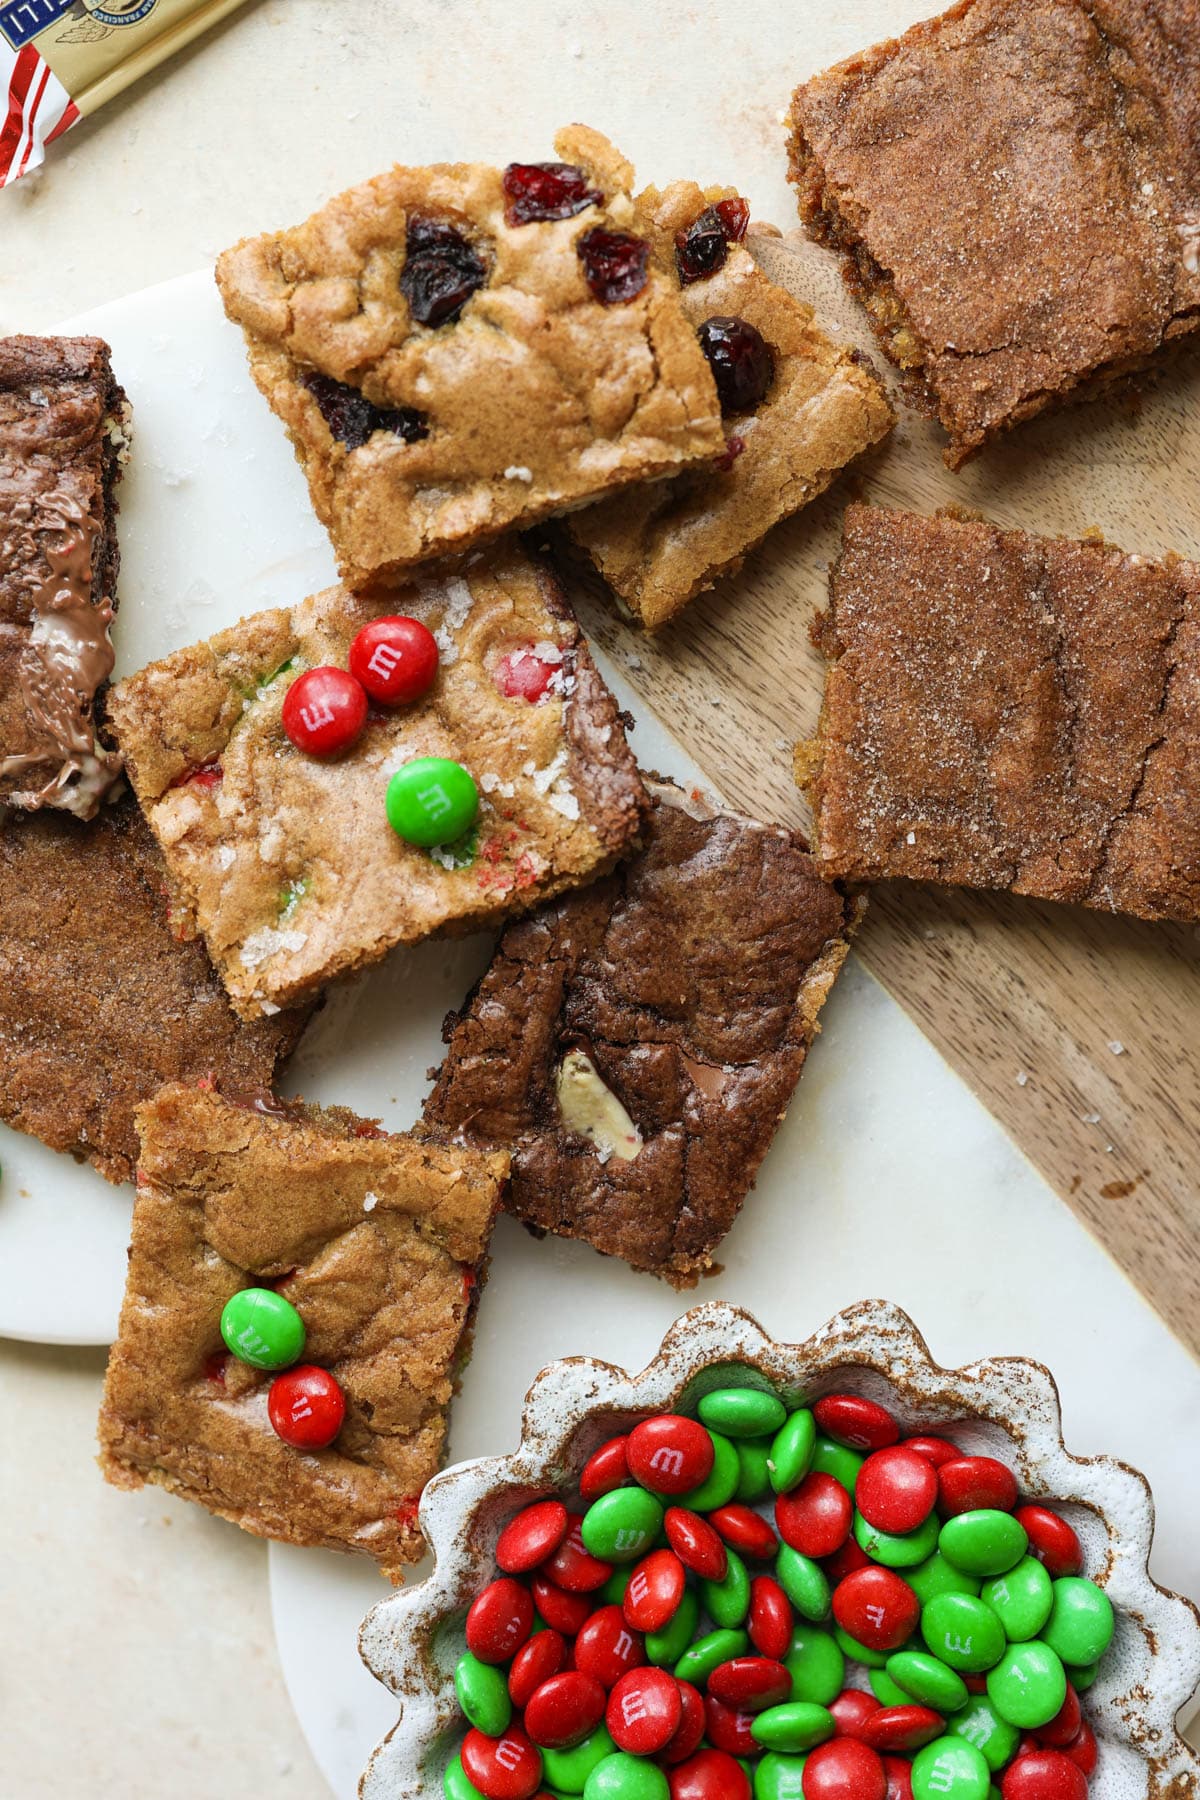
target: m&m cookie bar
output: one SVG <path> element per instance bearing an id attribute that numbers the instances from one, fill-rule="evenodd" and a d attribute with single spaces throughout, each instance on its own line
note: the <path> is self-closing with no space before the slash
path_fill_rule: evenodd
<path id="1" fill-rule="evenodd" d="M 370 1554 L 393 1580 L 423 1553 L 415 1513 L 421 1489 L 440 1464 L 455 1370 L 468 1330 L 508 1157 L 385 1134 L 347 1111 L 292 1104 L 273 1113 L 233 1104 L 204 1087 L 172 1085 L 137 1114 L 142 1147 L 126 1293 L 99 1421 L 102 1471 L 118 1487 L 162 1486 L 263 1537 Z"/>
<path id="2" fill-rule="evenodd" d="M 816 636 L 829 661 L 819 740 L 797 747 L 797 779 L 811 796 L 817 820 L 817 865 L 827 876 L 859 881 L 894 877 L 1011 891 L 1162 920 L 1200 919 L 1200 566 L 1177 559 L 1158 562 L 1099 542 L 1039 538 L 956 517 L 928 517 L 856 505 L 846 512 L 842 554 L 831 577 L 831 604 Z"/>
<path id="3" fill-rule="evenodd" d="M 755 263 L 745 240 L 750 207 L 732 190 L 679 181 L 661 192 L 649 188 L 636 202 L 652 230 L 656 256 L 680 286 L 680 304 L 697 333 L 715 374 L 727 435 L 726 453 L 718 469 L 692 469 L 666 482 L 626 489 L 572 515 L 567 529 L 637 620 L 651 630 L 665 624 L 694 596 L 737 568 L 773 525 L 806 505 L 828 487 L 842 469 L 889 433 L 894 417 L 881 386 L 857 352 L 834 343 L 814 324 L 812 310 L 765 276 Z"/>
<path id="4" fill-rule="evenodd" d="M 509 543 L 462 575 L 373 596 L 331 589 L 293 607 L 271 610 L 143 670 L 113 690 L 111 712 L 135 789 L 163 849 L 182 926 L 202 933 L 237 1010 L 249 1018 L 311 996 L 327 981 L 379 960 L 396 944 L 483 926 L 606 871 L 637 835 L 647 801 L 615 707 L 553 579 Z M 394 689 L 414 646 L 424 692 Z"/>
<path id="5" fill-rule="evenodd" d="M 913 395 L 950 434 L 945 460 L 954 469 L 997 435 L 1042 411 L 1096 394 L 1163 360 L 1164 353 L 1200 330 L 1200 169 L 1195 98 L 1200 80 L 1200 9 L 1183 0 L 960 0 L 950 10 L 831 68 L 797 89 L 791 106 L 791 174 L 809 233 L 843 254 L 847 282 L 862 300 L 883 347 L 904 374 Z"/>
<path id="6" fill-rule="evenodd" d="M 448 1033 L 449 1050 L 424 1113 L 432 1129 L 464 1134 L 469 1142 L 512 1146 L 514 1170 L 506 1207 L 535 1229 L 579 1239 L 685 1287 L 711 1267 L 712 1252 L 735 1220 L 790 1100 L 817 1029 L 817 1016 L 846 955 L 860 905 L 822 880 L 798 833 L 718 812 L 667 783 L 659 783 L 643 850 L 606 879 L 506 929 L 490 968 Z"/>
<path id="7" fill-rule="evenodd" d="M 87 823 L 46 811 L 0 829 L 0 1119 L 59 1150 L 87 1160 L 112 1182 L 130 1181 L 138 1152 L 133 1111 L 168 1081 L 210 1079 L 222 1090 L 268 1094 L 278 1065 L 295 1045 L 308 1015 L 304 1009 L 250 1022 L 238 1020 L 201 943 L 182 941 L 169 925 L 162 855 L 129 794 Z"/>
<path id="8" fill-rule="evenodd" d="M 603 137 L 576 125 L 555 139 L 562 163 L 398 167 L 335 198 L 301 226 L 242 242 L 218 259 L 217 277 L 227 312 L 245 331 L 253 378 L 288 430 L 348 585 L 395 580 L 419 561 L 455 553 L 629 483 L 664 476 L 725 451 L 714 382 L 671 278 L 655 264 L 644 225 L 630 197 L 634 171 Z"/>

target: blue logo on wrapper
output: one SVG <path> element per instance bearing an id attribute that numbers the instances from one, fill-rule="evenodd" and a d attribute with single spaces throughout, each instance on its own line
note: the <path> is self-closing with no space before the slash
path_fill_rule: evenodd
<path id="1" fill-rule="evenodd" d="M 0 30 L 13 48 L 19 48 L 60 19 L 72 9 L 75 0 L 5 0 L 0 6 Z"/>

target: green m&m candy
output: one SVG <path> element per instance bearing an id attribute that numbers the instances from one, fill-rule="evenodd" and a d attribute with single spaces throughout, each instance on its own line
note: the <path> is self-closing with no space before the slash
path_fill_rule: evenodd
<path id="1" fill-rule="evenodd" d="M 1113 1635 L 1114 1619 L 1112 1606 L 1106 1594 L 1094 1583 L 1083 1577 L 1065 1577 L 1054 1581 L 1051 1612 L 1040 1636 L 1065 1663 L 1076 1667 L 1090 1665 L 1098 1661 L 1108 1647 Z"/>
<path id="2" fill-rule="evenodd" d="M 736 1448 L 730 1440 L 721 1434 L 710 1430 L 708 1434 L 712 1442 L 714 1455 L 713 1466 L 704 1482 L 675 1501 L 675 1505 L 697 1512 L 709 1512 L 727 1504 L 735 1495 L 741 1475 L 741 1467 Z"/>
<path id="3" fill-rule="evenodd" d="M 817 1623 L 829 1616 L 831 1601 L 831 1588 L 827 1577 L 817 1562 L 786 1544 L 781 1546 L 776 1558 L 775 1571 L 776 1578 L 789 1599 L 803 1618 Z"/>
<path id="4" fill-rule="evenodd" d="M 802 1779 L 806 1756 L 771 1751 L 759 1760 L 753 1771 L 753 1788 L 754 1800 L 803 1800 Z"/>
<path id="5" fill-rule="evenodd" d="M 1000 1769 L 1013 1757 L 1019 1744 L 1020 1733 L 1011 1723 L 1001 1717 L 987 1695 L 975 1695 L 948 1723 L 947 1731 L 965 1739 L 981 1752 L 992 1771 Z"/>
<path id="6" fill-rule="evenodd" d="M 511 1720 L 512 1706 L 505 1674 L 500 1668 L 480 1661 L 468 1651 L 458 1661 L 455 1671 L 455 1687 L 460 1706 L 469 1723 L 482 1732 L 493 1737 L 502 1736 Z"/>
<path id="7" fill-rule="evenodd" d="M 884 1669 L 889 1653 L 866 1645 L 855 1639 L 838 1624 L 834 1624 L 833 1633 L 836 1642 L 846 1658 L 860 1663 L 870 1670 Z"/>
<path id="8" fill-rule="evenodd" d="M 865 1459 L 862 1454 L 825 1436 L 819 1435 L 815 1439 L 811 1466 L 815 1471 L 832 1475 L 853 1496 L 859 1471 Z"/>
<path id="9" fill-rule="evenodd" d="M 886 1667 L 887 1673 L 904 1694 L 907 1702 L 916 1701 L 945 1715 L 955 1712 L 968 1704 L 969 1692 L 961 1676 L 938 1658 L 920 1650 L 899 1650 L 888 1656 Z"/>
<path id="10" fill-rule="evenodd" d="M 588 1777 L 599 1763 L 616 1752 L 617 1746 L 605 1726 L 601 1723 L 591 1735 L 578 1744 L 567 1749 L 541 1748 L 544 1782 L 550 1788 L 574 1795 L 582 1794 Z"/>
<path id="11" fill-rule="evenodd" d="M 959 1672 L 978 1673 L 991 1668 L 999 1662 L 1004 1653 L 1006 1640 L 999 1618 L 980 1599 L 964 1594 L 947 1593 L 936 1596 L 921 1609 L 921 1633 L 930 1652 Z"/>
<path id="12" fill-rule="evenodd" d="M 794 1411 L 776 1434 L 772 1443 L 769 1466 L 772 1487 L 778 1493 L 786 1493 L 798 1486 L 811 1467 L 816 1439 L 815 1421 L 810 1410 L 806 1408 Z"/>
<path id="13" fill-rule="evenodd" d="M 605 1561 L 622 1563 L 633 1562 L 647 1549 L 662 1527 L 663 1507 L 659 1500 L 639 1486 L 615 1489 L 594 1501 L 583 1516 L 580 1533 L 584 1547 L 591 1555 Z"/>
<path id="14" fill-rule="evenodd" d="M 724 1662 L 747 1654 L 750 1648 L 750 1639 L 744 1631 L 731 1629 L 719 1629 L 696 1639 L 676 1664 L 673 1672 L 677 1679 L 685 1680 L 702 1689 L 712 1671 Z"/>
<path id="15" fill-rule="evenodd" d="M 241 1290 L 228 1300 L 221 1314 L 220 1327 L 222 1338 L 233 1356 L 255 1368 L 270 1370 L 283 1369 L 296 1362 L 303 1352 L 306 1336 L 304 1323 L 296 1308 L 284 1297 L 271 1289 L 254 1287 Z"/>
<path id="16" fill-rule="evenodd" d="M 756 1742 L 769 1750 L 794 1753 L 806 1751 L 834 1735 L 835 1723 L 833 1716 L 824 1706 L 802 1701 L 791 1701 L 771 1707 L 757 1714 L 749 1731 Z"/>
<path id="17" fill-rule="evenodd" d="M 792 1678 L 792 1699 L 827 1706 L 842 1690 L 845 1680 L 845 1655 L 829 1631 L 804 1621 L 793 1630 L 790 1647 L 784 1659 L 785 1666 Z"/>
<path id="18" fill-rule="evenodd" d="M 1014 1567 L 1026 1553 L 1029 1539 L 1024 1528 L 1012 1514 L 996 1509 L 978 1508 L 961 1513 L 944 1522 L 936 1546 L 947 1560 L 966 1573 L 986 1578 L 997 1576 Z"/>
<path id="19" fill-rule="evenodd" d="M 647 1758 L 622 1751 L 617 1751 L 596 1764 L 588 1776 L 584 1788 L 584 1800 L 669 1800 L 670 1791 L 667 1777 L 658 1766 Z"/>
<path id="20" fill-rule="evenodd" d="M 769 1462 L 771 1451 L 771 1439 L 737 1440 L 735 1447 L 739 1463 L 739 1478 L 734 1498 L 739 1502 L 751 1504 L 764 1497 L 770 1492 L 771 1486 Z"/>
<path id="21" fill-rule="evenodd" d="M 455 1756 L 446 1766 L 443 1776 L 443 1790 L 447 1800 L 485 1800 L 479 1790 L 471 1783 L 464 1770 L 459 1756 Z"/>
<path id="22" fill-rule="evenodd" d="M 987 1696 L 1002 1718 L 1022 1730 L 1034 1730 L 1049 1723 L 1063 1706 L 1066 1694 L 1066 1675 L 1060 1658 L 1046 1643 L 1036 1640 L 1011 1646 L 987 1675 Z"/>
<path id="23" fill-rule="evenodd" d="M 632 1566 L 616 1566 L 599 1591 L 604 1603 L 609 1604 L 623 1605 L 625 1593 L 633 1573 Z"/>
<path id="24" fill-rule="evenodd" d="M 990 1783 L 990 1770 L 982 1753 L 965 1739 L 943 1735 L 919 1750 L 912 1762 L 911 1777 L 914 1800 L 987 1800 Z"/>
<path id="25" fill-rule="evenodd" d="M 390 779 L 386 795 L 386 811 L 389 824 L 399 837 L 410 844 L 428 848 L 451 842 L 462 836 L 476 820 L 480 800 L 474 779 L 461 764 L 448 758 L 420 757 L 405 763 Z"/>
<path id="26" fill-rule="evenodd" d="M 1042 1563 L 1033 1557 L 1026 1556 L 1010 1570 L 986 1582 L 980 1595 L 1000 1619 L 1010 1642 L 1026 1641 L 1038 1636 L 1049 1617 L 1053 1596 L 1051 1577 Z"/>
<path id="27" fill-rule="evenodd" d="M 872 1560 L 892 1569 L 905 1569 L 919 1565 L 932 1555 L 938 1544 L 939 1522 L 933 1513 L 915 1530 L 902 1534 L 887 1533 L 872 1526 L 856 1511 L 854 1519 L 853 1532 L 858 1545 Z"/>
<path id="28" fill-rule="evenodd" d="M 883 1707 L 905 1706 L 911 1704 L 910 1697 L 892 1678 L 885 1667 L 873 1668 L 869 1671 L 869 1685 L 872 1693 Z"/>
<path id="29" fill-rule="evenodd" d="M 1069 1681 L 1077 1693 L 1084 1692 L 1093 1685 L 1099 1672 L 1098 1663 L 1083 1667 L 1066 1666 L 1066 1672 Z"/>
<path id="30" fill-rule="evenodd" d="M 703 1579 L 700 1583 L 702 1606 L 716 1627 L 733 1628 L 742 1625 L 750 1609 L 750 1578 L 744 1562 L 731 1549 L 727 1549 L 727 1571 L 722 1581 Z"/>
<path id="31" fill-rule="evenodd" d="M 787 1413 L 783 1403 L 773 1393 L 750 1387 L 738 1387 L 717 1390 L 702 1397 L 697 1408 L 700 1420 L 705 1425 L 734 1439 L 750 1439 L 777 1432 L 786 1421 Z"/>
<path id="32" fill-rule="evenodd" d="M 904 1578 L 917 1594 L 922 1606 L 939 1594 L 946 1593 L 963 1593 L 978 1597 L 981 1589 L 980 1579 L 958 1570 L 938 1551 L 920 1564 L 905 1570 Z"/>
<path id="33" fill-rule="evenodd" d="M 694 1589 L 685 1588 L 677 1609 L 667 1624 L 657 1631 L 649 1631 L 645 1634 L 644 1645 L 647 1661 L 656 1666 L 668 1666 L 678 1661 L 691 1642 L 699 1620 L 699 1601 Z"/>

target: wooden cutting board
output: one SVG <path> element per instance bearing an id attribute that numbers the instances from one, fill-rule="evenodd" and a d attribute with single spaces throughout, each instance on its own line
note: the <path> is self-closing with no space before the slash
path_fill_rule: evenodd
<path id="1" fill-rule="evenodd" d="M 1200 928 L 1151 926 L 1090 911 L 1009 897 L 897 883 L 874 890 L 858 953 L 1192 1350 L 1200 1348 Z M 864 319 L 841 283 L 838 261 L 796 231 L 751 245 L 766 271 L 816 308 L 818 319 L 865 350 L 887 379 L 901 419 L 889 442 L 805 512 L 777 528 L 740 574 L 698 599 L 666 633 L 634 643 L 590 578 L 578 600 L 587 627 L 735 802 L 760 815 L 807 825 L 807 810 L 790 779 L 791 741 L 815 731 L 824 666 L 808 640 L 811 619 L 826 600 L 828 567 L 837 550 L 842 510 L 852 496 L 928 512 L 952 503 L 1036 533 L 1078 535 L 1097 529 L 1124 549 L 1200 557 L 1200 357 L 1179 360 L 1140 398 L 1084 406 L 1025 427 L 954 476 L 941 463 L 941 430 L 904 406 Z"/>

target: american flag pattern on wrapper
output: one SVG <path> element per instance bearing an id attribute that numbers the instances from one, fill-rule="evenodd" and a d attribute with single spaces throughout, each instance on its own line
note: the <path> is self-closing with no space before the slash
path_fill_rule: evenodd
<path id="1" fill-rule="evenodd" d="M 8 185 L 43 161 L 44 147 L 68 129 L 79 116 L 78 108 L 37 50 L 28 44 L 14 52 L 0 38 L 0 75 L 7 91 L 7 109 L 0 135 L 0 188 Z"/>

